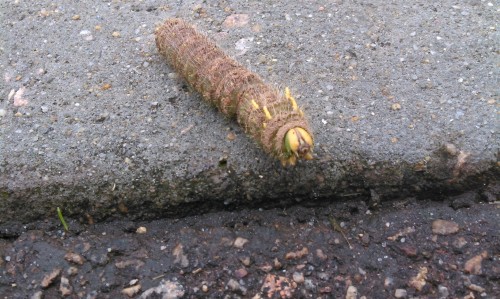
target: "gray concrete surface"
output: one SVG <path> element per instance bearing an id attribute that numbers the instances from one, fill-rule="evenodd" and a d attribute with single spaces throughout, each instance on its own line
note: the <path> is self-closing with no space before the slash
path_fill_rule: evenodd
<path id="1" fill-rule="evenodd" d="M 382 199 L 400 195 L 451 192 L 496 184 L 499 171 L 498 104 L 499 53 L 498 14 L 500 6 L 497 1 L 426 1 L 392 2 L 374 0 L 368 1 L 170 1 L 8 1 L 1 2 L 0 165 L 0 222 L 16 219 L 26 221 L 53 216 L 58 205 L 67 215 L 91 222 L 116 216 L 141 217 L 177 216 L 225 207 L 254 206 L 262 207 L 296 201 L 331 200 L 338 197 L 378 194 Z M 234 121 L 226 119 L 187 88 L 158 55 L 154 42 L 154 27 L 172 16 L 181 17 L 193 23 L 239 61 L 281 88 L 289 86 L 308 115 L 315 134 L 316 145 L 314 161 L 286 169 L 268 157 L 248 139 Z M 225 20 L 236 14 L 248 15 L 234 24 Z"/>

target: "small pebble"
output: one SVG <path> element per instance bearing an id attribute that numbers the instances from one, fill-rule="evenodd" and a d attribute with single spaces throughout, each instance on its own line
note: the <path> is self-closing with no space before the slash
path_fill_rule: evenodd
<path id="1" fill-rule="evenodd" d="M 239 282 L 233 279 L 230 279 L 226 285 L 227 287 L 228 288 L 233 291 L 237 291 L 244 295 L 246 294 L 247 289 L 241 285 L 240 284 Z"/>
<path id="2" fill-rule="evenodd" d="M 262 271 L 267 273 L 271 271 L 273 268 L 272 266 L 268 264 L 265 264 L 261 266 L 258 268 Z"/>
<path id="3" fill-rule="evenodd" d="M 234 247 L 242 249 L 245 244 L 249 242 L 249 240 L 241 237 L 237 237 L 233 244 Z"/>
<path id="4" fill-rule="evenodd" d="M 274 261 L 274 269 L 276 269 L 277 270 L 282 268 L 282 263 L 277 259 L 279 258 L 275 258 Z"/>
<path id="5" fill-rule="evenodd" d="M 308 279 L 307 278 L 304 282 L 304 285 L 306 289 L 312 291 L 316 291 L 316 287 L 317 288 L 313 281 L 314 280 Z"/>
<path id="6" fill-rule="evenodd" d="M 462 248 L 468 243 L 464 237 L 460 237 L 456 239 L 455 239 L 452 244 L 456 249 L 460 249 Z"/>
<path id="7" fill-rule="evenodd" d="M 303 273 L 299 272 L 294 272 L 293 275 L 293 280 L 297 283 L 303 283 L 304 281 L 304 277 Z"/>
<path id="8" fill-rule="evenodd" d="M 113 37 L 117 38 L 121 36 L 120 32 L 116 31 L 115 30 L 112 34 Z"/>
<path id="9" fill-rule="evenodd" d="M 69 262 L 74 263 L 82 266 L 85 261 L 85 259 L 80 255 L 76 253 L 69 252 L 63 257 Z"/>
<path id="10" fill-rule="evenodd" d="M 464 266 L 464 271 L 467 273 L 473 274 L 477 275 L 482 273 L 482 260 L 488 256 L 488 252 L 484 251 L 482 253 L 473 257 L 466 262 Z"/>
<path id="11" fill-rule="evenodd" d="M 394 279 L 389 277 L 387 277 L 386 279 L 385 277 L 384 283 L 384 287 L 387 288 L 388 288 L 393 285 L 394 281 Z"/>
<path id="12" fill-rule="evenodd" d="M 401 109 L 401 105 L 399 103 L 395 103 L 391 105 L 391 109 L 395 111 L 396 111 Z"/>
<path id="13" fill-rule="evenodd" d="M 421 267 L 419 270 L 419 271 L 416 276 L 412 277 L 409 282 L 409 286 L 413 287 L 414 288 L 418 291 L 421 291 L 423 288 L 427 283 L 426 278 L 427 280 L 427 275 L 428 271 L 427 267 Z"/>
<path id="14" fill-rule="evenodd" d="M 229 16 L 225 19 L 225 20 L 222 25 L 223 27 L 228 28 L 242 27 L 248 24 L 249 20 L 249 16 L 246 14 L 234 14 Z"/>
<path id="15" fill-rule="evenodd" d="M 447 287 L 440 285 L 438 287 L 439 295 L 440 293 L 440 298 L 447 298 L 449 296 L 449 292 Z"/>
<path id="16" fill-rule="evenodd" d="M 136 231 L 137 234 L 145 234 L 147 232 L 147 228 L 142 226 L 140 227 L 138 227 Z"/>
<path id="17" fill-rule="evenodd" d="M 70 266 L 66 272 L 69 276 L 76 276 L 74 275 L 78 274 L 78 268 L 77 268 L 73 266 L 71 266 L 71 268 Z"/>
<path id="18" fill-rule="evenodd" d="M 248 272 L 245 268 L 239 268 L 241 269 L 237 269 L 234 274 L 235 274 L 236 277 L 242 279 L 240 278 L 245 278 L 243 277 L 247 276 Z"/>
<path id="19" fill-rule="evenodd" d="M 235 140 L 236 136 L 237 135 L 233 132 L 229 132 L 226 137 L 227 139 L 227 140 L 231 141 Z"/>
<path id="20" fill-rule="evenodd" d="M 330 275 L 328 273 L 324 272 L 321 272 L 317 274 L 317 277 L 322 280 L 326 281 L 330 279 Z"/>
<path id="21" fill-rule="evenodd" d="M 457 155 L 458 154 L 458 150 L 454 144 L 448 143 L 445 145 L 445 149 L 447 153 L 453 156 Z"/>
<path id="22" fill-rule="evenodd" d="M 43 292 L 41 291 L 39 291 L 35 293 L 29 298 L 32 299 L 42 299 L 43 297 Z"/>
<path id="23" fill-rule="evenodd" d="M 172 72 L 170 73 L 166 76 L 170 79 L 176 79 L 180 76 L 176 73 Z"/>
<path id="24" fill-rule="evenodd" d="M 41 285 L 42 288 L 46 288 L 50 286 L 53 282 L 55 278 L 57 278 L 60 274 L 62 270 L 60 268 L 56 268 L 58 269 L 55 269 L 50 273 L 44 276 L 40 285 Z"/>
<path id="25" fill-rule="evenodd" d="M 404 245 L 400 247 L 401 252 L 406 256 L 409 257 L 416 257 L 418 253 L 418 251 L 416 247 L 409 245 Z"/>
<path id="26" fill-rule="evenodd" d="M 434 234 L 441 235 L 448 235 L 456 233 L 459 231 L 459 226 L 456 222 L 450 221 L 438 219 L 438 220 L 433 221 L 432 226 L 432 231 Z"/>
<path id="27" fill-rule="evenodd" d="M 357 299 L 358 291 L 357 293 L 357 288 L 351 285 L 351 286 L 348 287 L 346 294 L 345 299 Z"/>
<path id="28" fill-rule="evenodd" d="M 324 253 L 322 249 L 317 249 L 316 251 L 316 255 L 321 261 L 325 261 L 327 259 L 327 255 L 325 254 Z"/>
<path id="29" fill-rule="evenodd" d="M 135 296 L 140 290 L 141 289 L 141 285 L 139 284 L 133 286 L 125 288 L 121 291 L 122 294 L 127 296 L 131 298 Z"/>
<path id="30" fill-rule="evenodd" d="M 71 286 L 69 281 L 68 278 L 67 278 L 63 276 L 60 280 L 60 285 L 59 290 L 61 294 L 63 297 L 71 295 L 73 290 L 72 286 Z"/>
<path id="31" fill-rule="evenodd" d="M 470 284 L 466 287 L 469 289 L 476 292 L 481 293 L 485 291 L 485 288 L 482 287 L 478 285 L 474 284 Z"/>
<path id="32" fill-rule="evenodd" d="M 240 257 L 239 259 L 242 264 L 248 267 L 251 263 L 251 260 L 249 256 L 243 256 L 245 257 Z"/>
<path id="33" fill-rule="evenodd" d="M 136 285 L 139 280 L 137 279 L 132 279 L 129 283 L 130 286 Z"/>
<path id="34" fill-rule="evenodd" d="M 406 298 L 407 294 L 407 291 L 404 289 L 396 289 L 395 292 L 395 297 L 398 298 Z"/>

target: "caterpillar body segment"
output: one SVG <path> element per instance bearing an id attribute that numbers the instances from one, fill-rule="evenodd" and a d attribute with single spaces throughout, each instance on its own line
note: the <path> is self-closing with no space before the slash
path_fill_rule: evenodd
<path id="1" fill-rule="evenodd" d="M 254 138 L 268 154 L 281 160 L 283 165 L 295 165 L 297 160 L 302 159 L 308 160 L 312 159 L 313 142 L 311 131 L 302 111 L 298 106 L 288 87 L 283 94 L 267 84 L 256 74 L 247 69 L 227 55 L 205 36 L 197 32 L 192 26 L 180 19 L 168 19 L 168 20 L 156 30 L 156 44 L 159 51 L 173 68 L 207 101 L 218 107 L 223 114 L 236 118 L 247 134 Z"/>

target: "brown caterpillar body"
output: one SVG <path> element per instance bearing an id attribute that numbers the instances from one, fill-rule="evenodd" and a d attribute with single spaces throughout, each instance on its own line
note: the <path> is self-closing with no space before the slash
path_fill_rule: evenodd
<path id="1" fill-rule="evenodd" d="M 179 19 L 168 19 L 156 32 L 156 42 L 159 52 L 166 58 L 169 63 L 185 80 L 209 102 L 217 106 L 221 112 L 231 117 L 235 117 L 240 125 L 245 129 L 246 133 L 253 137 L 270 155 L 280 159 L 285 164 L 295 165 L 296 159 L 312 159 L 311 155 L 313 144 L 311 131 L 302 111 L 298 108 L 294 98 L 290 95 L 288 90 L 283 94 L 268 85 L 256 74 L 248 70 L 222 51 L 205 36 L 199 33 L 190 25 Z"/>

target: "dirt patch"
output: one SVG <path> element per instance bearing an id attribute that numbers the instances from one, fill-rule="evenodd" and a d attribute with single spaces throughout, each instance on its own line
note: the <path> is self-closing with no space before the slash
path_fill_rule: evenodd
<path id="1" fill-rule="evenodd" d="M 500 262 L 500 212 L 498 202 L 488 202 L 488 198 L 472 192 L 438 201 L 410 198 L 387 202 L 378 202 L 374 193 L 369 200 L 360 199 L 331 203 L 311 208 L 297 206 L 285 209 L 229 211 L 184 218 L 141 222 L 117 221 L 87 226 L 69 220 L 70 233 L 65 233 L 56 218 L 24 225 L 12 223 L 2 225 L 0 244 L 0 292 L 3 298 L 52 298 L 64 296 L 73 298 L 341 298 L 493 298 L 499 296 Z"/>

